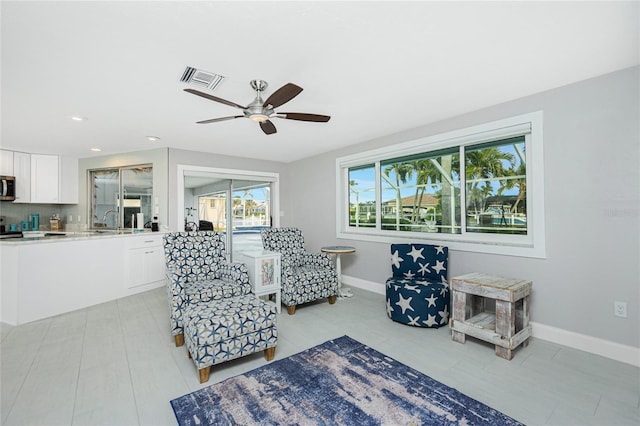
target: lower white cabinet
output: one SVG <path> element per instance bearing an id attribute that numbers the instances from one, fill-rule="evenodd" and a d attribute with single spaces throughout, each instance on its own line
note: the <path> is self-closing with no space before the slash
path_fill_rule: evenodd
<path id="1" fill-rule="evenodd" d="M 131 236 L 128 242 L 128 248 L 126 252 L 126 287 L 129 289 L 154 283 L 165 280 L 165 264 L 161 234 L 153 235 L 147 235 L 141 236 Z"/>
<path id="2" fill-rule="evenodd" d="M 40 241 L 0 240 L 0 321 L 13 325 L 21 324 L 84 308 L 160 287 L 165 285 L 165 268 L 161 247 L 162 233 L 144 233 L 140 235 L 122 235 L 51 239 Z"/>

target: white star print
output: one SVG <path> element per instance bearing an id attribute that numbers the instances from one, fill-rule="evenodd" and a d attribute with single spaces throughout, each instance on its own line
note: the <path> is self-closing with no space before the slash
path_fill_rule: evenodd
<path id="1" fill-rule="evenodd" d="M 439 254 L 444 254 L 444 247 L 442 246 L 437 246 L 435 247 L 436 251 L 436 255 Z"/>
<path id="2" fill-rule="evenodd" d="M 427 320 L 423 321 L 425 325 L 426 325 L 429 327 L 436 325 L 437 323 L 435 319 L 435 316 L 427 314 Z"/>
<path id="3" fill-rule="evenodd" d="M 419 264 L 419 268 L 418 272 L 422 274 L 423 277 L 425 274 L 426 273 L 430 273 L 430 271 L 428 268 L 430 264 L 428 263 L 424 264 L 418 263 Z"/>
<path id="4" fill-rule="evenodd" d="M 397 250 L 392 254 L 391 258 L 391 262 L 395 267 L 399 269 L 400 267 L 400 262 L 404 261 L 403 260 L 403 259 L 399 257 L 399 254 Z"/>
<path id="5" fill-rule="evenodd" d="M 441 270 L 446 270 L 445 266 L 444 268 L 444 262 L 442 261 L 438 261 L 437 259 L 435 267 L 434 265 L 433 267 L 434 271 L 436 271 L 437 275 L 438 273 L 439 275 Z"/>
<path id="6" fill-rule="evenodd" d="M 390 303 L 390 299 L 387 299 L 387 312 L 388 316 L 391 316 L 391 312 L 392 312 L 395 310 L 391 307 Z"/>
<path id="7" fill-rule="evenodd" d="M 445 304 L 444 310 L 438 312 L 442 318 L 440 324 L 446 324 L 448 319 L 448 308 Z"/>
<path id="8" fill-rule="evenodd" d="M 404 288 L 408 290 L 410 290 L 414 291 L 418 294 L 420 294 L 421 290 L 420 289 L 417 285 L 415 286 L 410 285 L 406 284 Z"/>
<path id="9" fill-rule="evenodd" d="M 404 273 L 405 278 L 409 279 L 413 279 L 415 275 L 412 271 L 409 271 Z"/>
<path id="10" fill-rule="evenodd" d="M 403 295 L 399 295 L 399 301 L 395 304 L 398 305 L 402 310 L 402 314 L 405 314 L 405 311 L 408 309 L 412 311 L 414 311 L 410 304 L 412 299 L 412 297 L 405 299 L 401 296 Z"/>
<path id="11" fill-rule="evenodd" d="M 425 299 L 428 303 L 428 307 L 434 306 L 434 307 L 436 306 L 436 302 L 438 299 L 436 296 L 432 295 L 431 296 L 431 297 Z"/>
<path id="12" fill-rule="evenodd" d="M 409 319 L 408 325 L 417 326 L 419 326 L 418 321 L 420 317 L 419 315 L 414 318 L 408 315 L 407 316 Z"/>
<path id="13" fill-rule="evenodd" d="M 420 258 L 424 259 L 424 255 L 423 257 L 422 252 L 424 249 L 425 248 L 417 249 L 415 248 L 417 247 L 412 246 L 412 250 L 408 254 L 413 257 L 414 264 L 416 261 L 417 263 L 417 259 Z"/>

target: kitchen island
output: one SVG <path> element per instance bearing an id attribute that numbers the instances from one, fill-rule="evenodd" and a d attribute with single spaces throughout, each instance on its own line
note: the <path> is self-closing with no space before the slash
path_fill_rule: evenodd
<path id="1" fill-rule="evenodd" d="M 13 325 L 17 325 L 102 303 L 165 285 L 165 268 L 162 244 L 162 233 L 140 232 L 93 232 L 65 233 L 61 235 L 27 234 L 26 238 L 0 240 L 0 321 Z"/>

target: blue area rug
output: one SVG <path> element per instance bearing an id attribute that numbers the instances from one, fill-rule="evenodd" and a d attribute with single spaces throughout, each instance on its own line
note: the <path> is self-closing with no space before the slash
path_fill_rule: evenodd
<path id="1" fill-rule="evenodd" d="M 521 425 L 517 421 L 347 336 L 343 336 L 284 359 L 273 362 L 259 368 L 172 400 L 171 404 L 179 424 L 183 426 L 222 425 L 278 425 L 282 424 L 323 425 Z"/>

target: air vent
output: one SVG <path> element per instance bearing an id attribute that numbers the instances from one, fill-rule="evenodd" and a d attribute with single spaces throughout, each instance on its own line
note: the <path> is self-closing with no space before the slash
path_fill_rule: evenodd
<path id="1" fill-rule="evenodd" d="M 180 80 L 181 81 L 197 87 L 206 89 L 210 91 L 215 90 L 218 85 L 223 81 L 225 77 L 220 75 L 201 70 L 196 69 L 192 67 L 186 67 L 186 68 Z"/>

